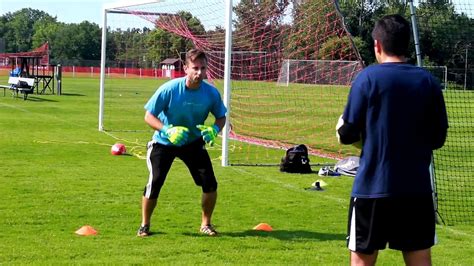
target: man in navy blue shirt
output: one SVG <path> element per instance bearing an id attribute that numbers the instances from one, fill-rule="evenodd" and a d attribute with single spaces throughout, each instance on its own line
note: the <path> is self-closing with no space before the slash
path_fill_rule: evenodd
<path id="1" fill-rule="evenodd" d="M 346 107 L 337 127 L 338 140 L 343 144 L 351 144 L 361 142 L 360 166 L 354 181 L 349 212 L 348 231 L 348 247 L 351 252 L 351 265 L 371 265 L 375 264 L 379 250 L 385 249 L 387 243 L 390 249 L 401 250 L 407 265 L 431 265 L 431 248 L 435 243 L 435 215 L 432 197 L 432 189 L 429 169 L 433 150 L 442 147 L 445 141 L 448 127 L 446 110 L 442 91 L 438 83 L 430 73 L 421 68 L 407 64 L 405 56 L 408 50 L 410 35 L 410 24 L 400 15 L 390 15 L 384 17 L 377 22 L 372 33 L 376 58 L 379 64 L 367 67 L 357 76 L 351 87 Z"/>
<path id="2" fill-rule="evenodd" d="M 162 85 L 154 94 L 145 105 L 145 122 L 155 130 L 152 141 L 148 142 L 147 163 L 149 171 L 148 181 L 144 189 L 142 200 L 142 223 L 136 235 L 143 237 L 150 235 L 150 228 L 151 216 L 157 204 L 158 196 L 173 162 L 176 157 L 180 158 L 188 168 L 196 185 L 202 187 L 202 211 L 200 232 L 207 235 L 214 236 L 218 234 L 211 223 L 211 217 L 216 203 L 217 193 L 217 183 L 213 170 L 210 158 L 205 148 L 205 143 L 213 144 L 218 133 L 226 123 L 226 110 L 219 93 L 215 87 L 203 80 L 206 76 L 207 66 L 207 58 L 203 50 L 193 49 L 187 52 L 184 69 L 186 73 L 185 77 L 172 80 Z M 203 125 L 210 112 L 216 119 L 212 126 Z"/>

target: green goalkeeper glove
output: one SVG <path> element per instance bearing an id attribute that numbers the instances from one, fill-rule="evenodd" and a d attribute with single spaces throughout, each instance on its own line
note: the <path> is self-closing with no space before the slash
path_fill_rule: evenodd
<path id="1" fill-rule="evenodd" d="M 179 146 L 181 146 L 187 142 L 189 129 L 185 127 L 179 126 L 168 125 L 164 125 L 160 131 L 161 132 L 165 135 L 172 144 Z"/>
<path id="2" fill-rule="evenodd" d="M 201 131 L 201 135 L 203 138 L 203 140 L 211 146 L 213 146 L 216 138 L 220 130 L 218 126 L 214 124 L 213 126 L 199 125 L 195 126 Z"/>

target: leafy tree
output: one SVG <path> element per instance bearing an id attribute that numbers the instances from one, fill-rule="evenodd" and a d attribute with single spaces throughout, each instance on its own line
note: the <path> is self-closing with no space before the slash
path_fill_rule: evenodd
<path id="1" fill-rule="evenodd" d="M 100 60 L 101 35 L 101 29 L 97 24 L 88 22 L 89 21 L 84 21 L 78 24 L 74 24 L 73 28 L 75 28 L 76 32 L 76 37 L 75 39 L 78 43 L 78 49 L 77 53 L 79 58 L 86 60 Z"/>
<path id="2" fill-rule="evenodd" d="M 85 60 L 100 60 L 100 29 L 97 24 L 85 21 L 78 24 L 63 24 L 65 23 L 53 24 L 45 27 L 39 32 L 41 33 L 45 32 L 48 33 L 52 30 L 56 30 L 51 35 L 52 40 L 50 44 L 52 52 L 52 61 L 57 62 L 61 62 L 67 60 L 72 60 L 76 61 Z M 37 37 L 40 39 L 42 35 Z"/>
<path id="3" fill-rule="evenodd" d="M 236 39 L 234 50 L 259 51 L 265 50 L 270 51 L 281 50 L 282 39 L 287 36 L 282 36 L 283 22 L 284 14 L 285 10 L 290 3 L 288 0 L 272 0 L 262 1 L 242 0 L 233 8 L 237 18 L 234 22 L 235 31 L 234 35 Z M 268 36 L 272 36 L 272 38 L 267 38 Z"/>
<path id="4" fill-rule="evenodd" d="M 38 47 L 42 45 L 43 43 L 48 42 L 51 44 L 54 43 L 59 36 L 57 34 L 61 25 L 61 23 L 57 23 L 56 18 L 49 17 L 45 17 L 39 22 L 35 23 L 34 28 L 34 34 L 32 37 L 32 47 Z"/>
<path id="5" fill-rule="evenodd" d="M 330 33 L 334 28 L 330 25 L 327 24 L 328 18 L 327 16 L 335 16 L 334 10 L 334 6 L 331 1 L 325 0 L 314 0 L 310 1 L 302 1 L 298 4 L 294 4 L 292 16 L 293 20 L 292 30 L 289 36 L 288 41 L 285 45 L 287 54 L 284 56 L 288 58 L 312 60 L 320 59 L 318 54 L 322 44 L 327 40 L 326 38 L 337 36 L 342 36 L 343 32 L 342 29 L 337 32 Z"/>
<path id="6" fill-rule="evenodd" d="M 42 11 L 26 8 L 14 13 L 8 13 L 0 18 L 1 27 L 0 36 L 6 39 L 7 52 L 22 52 L 29 51 L 40 46 L 45 42 L 49 42 L 50 46 L 50 57 L 53 62 L 58 62 L 58 60 L 68 60 L 72 59 L 79 60 L 100 60 L 100 27 L 96 24 L 85 21 L 79 24 L 66 24 L 58 22 L 56 17 L 53 17 Z"/>
<path id="7" fill-rule="evenodd" d="M 3 38 L 5 40 L 6 35 L 8 31 L 8 19 L 6 15 L 4 16 L 0 16 L 0 38 Z"/>
<path id="8" fill-rule="evenodd" d="M 172 34 L 170 42 L 171 43 L 170 52 L 171 55 L 168 57 L 179 57 L 179 53 L 187 51 L 195 46 L 195 40 L 199 38 L 199 39 L 203 39 L 206 33 L 205 29 L 200 20 L 192 15 L 190 12 L 181 11 L 176 14 L 181 17 L 186 23 L 190 30 L 192 35 L 191 36 L 181 36 L 176 34 Z M 183 37 L 188 37 L 184 39 Z"/>
<path id="9" fill-rule="evenodd" d="M 20 10 L 13 13 L 8 13 L 3 16 L 2 23 L 4 25 L 3 32 L 0 32 L 6 41 L 6 52 L 23 52 L 28 51 L 34 48 L 32 44 L 33 40 L 32 37 L 34 34 L 34 25 L 37 23 L 42 23 L 43 20 L 48 20 L 55 19 L 46 13 L 42 11 L 36 10 L 29 8 L 24 8 Z"/>
<path id="10" fill-rule="evenodd" d="M 346 60 L 350 60 L 355 61 L 359 59 L 355 57 L 353 51 L 352 44 L 349 36 L 345 36 L 341 38 L 336 36 L 330 38 L 324 43 L 321 46 L 319 53 L 319 59 L 326 60 L 330 60 L 334 58 L 338 58 Z M 360 37 L 356 37 L 352 40 L 357 48 L 363 46 L 363 41 Z"/>
<path id="11" fill-rule="evenodd" d="M 351 34 L 352 36 L 360 38 L 356 46 L 362 58 L 366 65 L 375 62 L 375 57 L 373 49 L 373 41 L 371 35 L 371 33 L 376 21 L 387 13 L 387 9 L 392 10 L 399 8 L 399 0 L 387 1 L 378 1 L 356 0 L 341 0 L 339 3 L 341 12 L 344 18 L 347 29 Z M 389 5 L 394 4 L 393 8 Z M 405 0 L 400 1 L 404 2 Z"/>
<path id="12" fill-rule="evenodd" d="M 145 41 L 146 45 L 149 49 L 147 54 L 149 59 L 153 61 L 155 66 L 160 62 L 167 58 L 171 57 L 172 55 L 169 47 L 171 47 L 171 38 L 172 33 L 168 32 L 165 30 L 159 28 L 151 31 L 148 35 Z"/>
<path id="13" fill-rule="evenodd" d="M 426 0 L 420 2 L 416 9 L 418 24 L 420 44 L 423 56 L 428 58 L 423 59 L 429 64 L 442 65 L 448 65 L 448 67 L 459 67 L 464 61 L 462 54 L 473 40 L 474 32 L 473 18 L 469 18 L 467 15 L 457 13 L 451 1 L 439 0 Z M 358 0 L 340 0 L 339 3 L 349 31 L 355 36 L 362 38 L 363 42 L 362 47 L 358 47 L 362 57 L 367 64 L 375 61 L 372 46 L 373 41 L 370 35 L 376 21 L 384 15 L 393 14 L 400 14 L 410 21 L 410 12 L 407 0 L 380 0 L 376 1 Z M 410 48 L 411 52 L 410 61 L 414 63 L 416 58 L 413 39 Z"/>
<path id="14" fill-rule="evenodd" d="M 193 16 L 190 12 L 181 11 L 176 14 L 184 23 L 189 31 L 180 31 L 174 23 L 177 17 L 165 16 L 159 17 L 156 22 L 157 28 L 151 31 L 145 38 L 145 43 L 149 48 L 146 57 L 153 61 L 155 65 L 167 58 L 181 58 L 180 54 L 196 46 L 196 40 L 204 41 L 206 33 L 205 29 L 200 20 Z"/>
<path id="15" fill-rule="evenodd" d="M 469 45 L 473 46 L 474 26 L 474 19 L 464 14 L 458 14 L 455 9 L 453 4 L 447 1 L 435 0 L 430 0 L 425 3 L 421 3 L 417 10 L 417 16 L 420 17 L 419 22 L 420 25 L 419 30 L 421 47 L 423 55 L 428 56 L 432 62 L 438 65 L 446 65 L 450 68 L 464 68 L 464 58 L 465 52 Z M 470 56 L 474 56 L 472 49 Z"/>
<path id="16" fill-rule="evenodd" d="M 143 59 L 147 60 L 146 56 L 147 52 L 146 41 L 146 35 L 151 31 L 147 28 L 140 29 L 138 28 L 130 28 L 126 30 L 117 29 L 110 33 L 112 38 L 107 39 L 114 44 L 110 44 L 115 48 L 115 54 L 114 59 L 121 62 L 120 65 L 122 67 L 138 67 L 137 63 L 139 62 L 142 64 L 144 60 Z"/>

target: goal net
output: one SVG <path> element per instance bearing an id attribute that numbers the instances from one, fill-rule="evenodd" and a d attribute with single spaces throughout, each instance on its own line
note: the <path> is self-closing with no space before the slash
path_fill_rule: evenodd
<path id="1" fill-rule="evenodd" d="M 334 61 L 328 60 L 294 60 L 288 59 L 283 61 L 280 72 L 277 84 L 281 86 L 289 86 L 293 83 L 329 85 L 346 85 L 350 83 L 360 66 L 360 61 L 350 61 L 338 60 Z"/>
<path id="2" fill-rule="evenodd" d="M 439 65 L 444 67 L 425 67 L 438 78 L 445 87 L 444 94 L 448 116 L 449 128 L 446 142 L 444 147 L 434 152 L 434 163 L 435 183 L 438 200 L 438 210 L 441 218 L 446 224 L 463 223 L 474 223 L 474 176 L 472 171 L 474 167 L 474 119 L 474 82 L 473 78 L 474 66 L 471 62 L 474 57 L 474 3 L 470 1 L 459 0 L 443 1 L 434 1 L 420 0 L 417 4 L 417 17 L 421 50 L 425 60 L 429 60 L 431 64 Z"/>
<path id="3" fill-rule="evenodd" d="M 428 70 L 431 74 L 437 78 L 442 88 L 442 89 L 446 90 L 448 88 L 448 84 L 447 77 L 448 71 L 447 66 L 424 66 L 424 68 Z"/>
<path id="4" fill-rule="evenodd" d="M 339 116 L 343 111 L 351 80 L 362 67 L 361 59 L 332 0 L 312 1 L 234 1 L 232 9 L 229 98 L 229 138 L 227 144 L 228 164 L 262 165 L 279 163 L 288 147 L 298 144 L 308 145 L 311 154 L 324 159 L 313 158 L 312 163 L 324 162 L 358 152 L 354 147 L 338 145 L 334 128 Z M 129 129 L 146 129 L 143 120 L 143 105 L 159 85 L 169 79 L 169 75 L 163 76 L 161 62 L 170 59 L 182 59 L 182 53 L 194 46 L 208 53 L 208 80 L 214 84 L 225 98 L 225 52 L 227 21 L 225 14 L 227 1 L 217 0 L 190 1 L 182 0 L 166 0 L 126 6 L 115 6 L 107 9 L 107 46 L 114 48 L 119 56 L 107 52 L 107 56 L 122 60 L 121 64 L 126 64 L 130 67 L 126 77 L 105 73 L 103 115 L 100 125 L 104 130 Z M 119 25 L 127 22 L 130 15 L 140 18 L 152 25 L 145 28 L 139 24 Z M 140 68 L 142 73 L 153 73 L 151 77 L 132 72 L 132 68 Z M 176 65 L 173 72 L 177 76 L 182 75 Z"/>
<path id="5" fill-rule="evenodd" d="M 351 80 L 362 67 L 361 58 L 354 44 L 355 40 L 346 31 L 343 20 L 333 0 L 287 1 L 233 1 L 232 12 L 226 12 L 227 0 L 167 0 L 163 1 L 126 1 L 127 5 L 116 5 L 107 9 L 103 36 L 107 41 L 102 53 L 104 68 L 99 127 L 103 130 L 128 130 L 136 132 L 149 130 L 143 121 L 143 105 L 159 85 L 172 78 L 182 75 L 180 61 L 182 53 L 193 47 L 206 51 L 209 56 L 208 80 L 220 90 L 225 99 L 229 99 L 230 123 L 226 149 L 229 158 L 222 157 L 232 165 L 253 165 L 278 164 L 286 148 L 298 144 L 308 145 L 311 154 L 320 156 L 313 158 L 312 162 L 325 162 L 326 158 L 336 158 L 359 153 L 353 147 L 337 145 L 334 134 L 334 126 L 344 107 Z M 414 0 L 419 33 L 421 53 L 429 64 L 443 67 L 427 67 L 443 84 L 450 126 L 446 146 L 434 152 L 435 187 L 438 198 L 438 210 L 446 223 L 474 222 L 474 186 L 472 171 L 474 167 L 474 121 L 474 73 L 472 61 L 474 57 L 473 31 L 474 5 L 465 0 L 437 1 Z M 357 17 L 359 27 L 376 20 L 378 14 L 368 7 L 378 2 L 389 8 L 392 3 L 402 15 L 410 14 L 407 1 L 386 2 L 358 0 L 362 9 L 359 18 L 356 10 L 348 10 L 352 20 Z M 231 32 L 231 52 L 226 54 L 226 38 Z M 226 79 L 226 59 L 228 55 L 229 71 L 230 83 Z M 151 132 L 145 132 L 143 138 L 150 138 Z M 214 148 L 214 155 L 220 147 L 219 142 Z M 224 16 L 231 13 L 230 19 Z"/>

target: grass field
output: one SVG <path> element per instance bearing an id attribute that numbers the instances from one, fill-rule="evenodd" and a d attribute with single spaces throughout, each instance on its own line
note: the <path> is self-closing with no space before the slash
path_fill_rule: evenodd
<path id="1" fill-rule="evenodd" d="M 213 221 L 221 233 L 221 237 L 211 238 L 197 234 L 200 221 L 200 189 L 194 185 L 185 166 L 179 160 L 174 164 L 163 189 L 152 223 L 153 236 L 144 240 L 135 236 L 140 221 L 140 198 L 148 174 L 145 161 L 140 158 L 145 150 L 144 145 L 150 136 L 151 132 L 117 132 L 101 133 L 97 129 L 99 79 L 81 78 L 63 80 L 63 95 L 32 95 L 26 100 L 0 96 L 0 196 L 0 264 L 12 265 L 29 264 L 207 264 L 296 265 L 343 265 L 348 263 L 348 252 L 345 246 L 345 239 L 348 199 L 352 182 L 352 177 L 320 178 L 316 174 L 300 175 L 279 173 L 278 167 L 220 167 L 218 148 L 210 149 L 219 183 L 219 197 Z M 433 248 L 433 261 L 435 265 L 474 265 L 474 225 L 442 226 L 438 228 L 439 244 Z M 144 129 L 142 104 L 154 91 L 137 95 L 132 86 L 154 88 L 155 80 L 127 81 L 118 79 L 107 81 L 125 84 L 131 91 L 119 93 L 126 99 L 130 93 L 130 105 L 139 104 L 141 109 L 136 111 L 137 120 L 130 120 L 135 114 L 122 121 L 127 126 Z M 379 259 L 380 265 L 402 265 L 403 261 L 399 253 L 388 250 L 380 253 Z M 125 143 L 132 156 L 110 156 L 110 146 L 118 141 Z M 91 225 L 100 232 L 97 236 L 83 237 L 73 234 L 81 225 Z M 323 192 L 305 191 L 316 179 L 322 179 L 328 184 Z M 256 232 L 251 229 L 260 222 L 266 222 L 273 226 L 274 232 Z"/>

